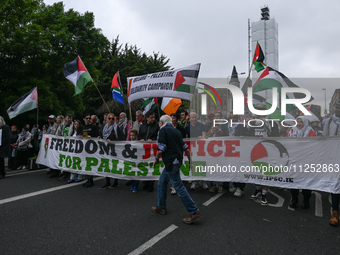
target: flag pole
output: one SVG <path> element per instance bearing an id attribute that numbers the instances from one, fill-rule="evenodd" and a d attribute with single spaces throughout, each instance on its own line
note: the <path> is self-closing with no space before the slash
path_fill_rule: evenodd
<path id="1" fill-rule="evenodd" d="M 106 107 L 109 112 L 110 113 L 112 112 L 110 111 L 108 106 L 104 99 L 97 86 L 95 82 L 92 80 L 95 86 L 103 101 L 106 106 Z"/>
<path id="2" fill-rule="evenodd" d="M 37 126 L 38 128 L 38 124 L 39 110 L 39 106 L 37 106 Z"/>
<path id="3" fill-rule="evenodd" d="M 103 101 L 106 106 L 108 111 L 109 111 L 110 114 L 111 112 L 108 107 L 108 106 L 99 90 L 96 84 L 92 78 L 92 77 L 88 71 L 86 67 L 83 63 L 80 57 L 79 56 L 78 54 L 78 58 L 79 58 L 83 65 L 90 77 L 92 82 L 93 82 L 95 86 Z"/>
<path id="4" fill-rule="evenodd" d="M 130 115 L 131 127 L 132 129 L 133 122 L 132 117 L 132 113 L 131 106 L 129 103 L 129 111 Z"/>

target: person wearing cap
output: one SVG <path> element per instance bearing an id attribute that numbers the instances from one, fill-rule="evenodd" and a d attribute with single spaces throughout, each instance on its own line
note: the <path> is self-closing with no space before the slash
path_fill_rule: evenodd
<path id="1" fill-rule="evenodd" d="M 5 167 L 4 158 L 10 156 L 11 146 L 11 132 L 9 126 L 7 125 L 6 124 L 2 116 L 0 116 L 0 132 L 1 130 L 0 137 L 0 179 L 6 178 L 5 177 L 6 173 L 5 171 Z"/>
<path id="2" fill-rule="evenodd" d="M 334 113 L 332 117 L 329 118 L 326 122 L 323 130 L 324 136 L 339 136 L 340 134 L 340 99 L 335 105 L 334 109 Z M 333 194 L 332 192 L 331 196 L 332 200 L 332 215 L 329 224 L 334 226 L 338 226 L 339 222 L 339 204 L 340 194 Z"/>
<path id="3" fill-rule="evenodd" d="M 275 121 L 271 122 L 267 121 L 268 117 L 269 116 L 263 115 L 256 115 L 254 120 L 250 122 L 253 127 L 249 127 L 249 136 L 254 137 L 280 137 L 278 125 Z M 267 191 L 269 187 L 267 186 L 255 185 L 256 189 L 254 193 L 250 198 L 253 200 L 257 200 L 261 195 L 261 205 L 268 205 L 268 203 L 266 197 Z M 258 110 L 267 110 L 267 108 L 265 104 L 261 103 L 255 105 L 254 108 Z"/>
<path id="4" fill-rule="evenodd" d="M 46 134 L 50 134 L 53 135 L 55 134 L 58 127 L 58 124 L 56 122 L 56 117 L 53 115 L 49 115 L 48 118 L 49 127 L 48 128 Z"/>

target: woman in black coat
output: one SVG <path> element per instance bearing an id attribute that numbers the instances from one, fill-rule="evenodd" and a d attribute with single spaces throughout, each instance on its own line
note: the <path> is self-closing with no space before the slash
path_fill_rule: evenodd
<path id="1" fill-rule="evenodd" d="M 6 178 L 5 177 L 6 174 L 5 169 L 4 158 L 9 157 L 10 155 L 11 145 L 10 147 L 11 138 L 11 134 L 9 126 L 7 125 L 6 124 L 2 116 L 0 116 L 0 179 Z"/>
<path id="2" fill-rule="evenodd" d="M 16 149 L 11 147 L 11 153 L 9 157 L 8 164 L 8 168 L 11 169 L 16 169 L 17 165 L 17 159 L 16 155 L 12 155 L 15 154 L 12 152 Z M 19 133 L 17 126 L 13 125 L 11 127 L 11 145 L 14 145 L 18 139 Z"/>

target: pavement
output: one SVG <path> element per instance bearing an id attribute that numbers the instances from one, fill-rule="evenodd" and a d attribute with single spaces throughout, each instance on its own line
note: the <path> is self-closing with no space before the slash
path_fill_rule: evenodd
<path id="1" fill-rule="evenodd" d="M 339 254 L 340 228 L 329 225 L 330 211 L 329 194 L 322 192 L 315 192 L 310 201 L 311 207 L 306 210 L 299 208 L 293 210 L 289 207 L 290 191 L 272 187 L 267 197 L 270 206 L 263 206 L 249 198 L 256 187 L 247 183 L 243 197 L 236 197 L 226 191 L 222 194 L 208 192 L 200 187 L 194 191 L 188 191 L 198 206 L 202 215 L 201 220 L 189 225 L 183 224 L 182 219 L 189 216 L 177 195 L 168 195 L 167 205 L 168 215 L 162 215 L 152 212 L 151 207 L 157 204 L 157 189 L 150 193 L 141 190 L 141 182 L 139 192 L 131 194 L 130 187 L 125 185 L 126 181 L 119 180 L 119 188 L 103 190 L 98 189 L 105 183 L 105 178 L 97 177 L 93 188 L 84 188 L 79 184 L 68 184 L 55 178 L 48 178 L 45 169 L 31 171 L 25 170 L 8 170 L 5 179 L 0 180 L 0 254 L 7 254 L 210 254 Z M 189 190 L 190 184 L 184 183 Z"/>

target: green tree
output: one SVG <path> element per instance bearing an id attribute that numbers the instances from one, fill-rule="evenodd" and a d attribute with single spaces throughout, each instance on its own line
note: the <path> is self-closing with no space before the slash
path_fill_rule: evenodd
<path id="1" fill-rule="evenodd" d="M 127 111 L 127 100 L 125 95 L 125 108 L 121 105 L 112 100 L 110 85 L 115 72 L 120 71 L 124 91 L 126 95 L 126 77 L 135 76 L 169 69 L 167 57 L 158 53 L 148 55 L 142 52 L 138 47 L 127 44 L 120 44 L 118 36 L 111 43 L 102 33 L 100 29 L 94 27 L 94 14 L 89 12 L 80 14 L 72 9 L 65 11 L 62 2 L 46 5 L 40 0 L 4 0 L 0 6 L 0 91 L 0 115 L 8 119 L 6 111 L 11 104 L 34 87 L 38 86 L 39 106 L 39 118 L 41 122 L 46 120 L 47 116 L 51 114 L 56 115 L 70 113 L 80 116 L 85 112 L 101 114 L 107 110 L 94 84 L 90 82 L 81 94 L 74 97 L 74 86 L 64 77 L 63 70 L 64 64 L 73 60 L 79 55 L 80 56 L 106 102 L 110 104 L 110 110 L 116 114 L 122 111 Z M 28 122 L 32 124 L 36 122 L 36 111 L 31 111 L 26 114 L 20 115 L 9 122 L 21 125 Z M 143 99 L 133 103 L 133 112 L 142 105 Z"/>
<path id="2" fill-rule="evenodd" d="M 34 87 L 38 85 L 39 103 L 39 111 L 42 120 L 51 114 L 59 114 L 83 112 L 86 107 L 81 96 L 73 97 L 74 91 L 73 85 L 64 78 L 63 71 L 64 64 L 73 60 L 77 55 L 81 57 L 90 73 L 95 78 L 100 75 L 95 67 L 96 61 L 100 59 L 103 51 L 111 45 L 100 29 L 94 28 L 94 14 L 87 12 L 82 15 L 72 9 L 65 12 L 62 1 L 51 6 L 47 6 L 40 0 L 6 0 L 0 8 L 0 51 L 1 57 L 0 66 L 3 70 L 0 74 L 1 89 L 0 114 L 7 117 L 6 110 L 16 99 Z M 34 119 L 36 113 L 32 110 L 25 118 Z"/>

